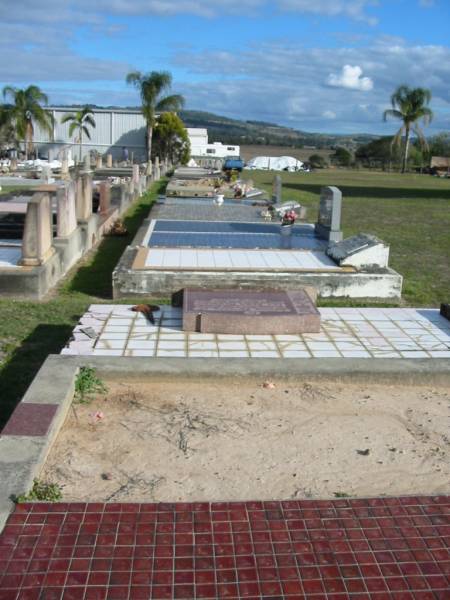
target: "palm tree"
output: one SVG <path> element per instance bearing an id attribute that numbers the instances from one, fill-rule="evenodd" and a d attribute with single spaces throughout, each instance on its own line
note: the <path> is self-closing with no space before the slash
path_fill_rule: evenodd
<path id="1" fill-rule="evenodd" d="M 10 123 L 14 125 L 18 139 L 25 141 L 25 155 L 27 159 L 33 145 L 34 123 L 36 123 L 51 136 L 53 135 L 53 116 L 41 106 L 41 103 L 48 104 L 48 97 L 38 86 L 30 85 L 25 89 L 21 89 L 6 85 L 3 89 L 3 98 L 10 99 L 10 103 L 3 106 L 4 110 Z"/>
<path id="2" fill-rule="evenodd" d="M 394 93 L 391 98 L 392 109 L 385 110 L 383 114 L 383 120 L 386 121 L 388 117 L 393 117 L 402 121 L 402 125 L 393 139 L 393 144 L 400 144 L 404 134 L 405 136 L 405 146 L 402 165 L 402 174 L 406 171 L 410 142 L 411 129 L 415 133 L 422 146 L 426 147 L 427 143 L 423 133 L 417 121 L 422 120 L 426 126 L 433 119 L 433 113 L 431 109 L 426 106 L 431 100 L 431 93 L 428 89 L 422 88 L 410 88 L 405 85 L 401 85 Z"/>
<path id="3" fill-rule="evenodd" d="M 135 86 L 139 91 L 141 98 L 142 106 L 142 110 L 147 126 L 147 155 L 148 163 L 151 159 L 151 153 L 153 129 L 155 124 L 155 112 L 174 111 L 180 110 L 184 104 L 184 98 L 180 95 L 171 95 L 161 97 L 164 92 L 170 89 L 172 81 L 172 77 L 170 73 L 163 71 L 153 71 L 147 74 L 143 74 L 139 71 L 129 72 L 126 78 L 127 83 Z"/>
<path id="4" fill-rule="evenodd" d="M 69 131 L 69 138 L 73 135 L 76 130 L 78 132 L 79 150 L 79 158 L 81 163 L 82 156 L 83 132 L 90 141 L 91 137 L 90 132 L 87 126 L 96 127 L 95 121 L 93 117 L 93 111 L 87 104 L 83 108 L 73 113 L 68 113 L 63 116 L 60 123 L 65 123 L 70 122 Z"/>

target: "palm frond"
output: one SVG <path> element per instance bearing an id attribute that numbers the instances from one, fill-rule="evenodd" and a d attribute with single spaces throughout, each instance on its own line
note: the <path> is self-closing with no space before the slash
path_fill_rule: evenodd
<path id="1" fill-rule="evenodd" d="M 424 149 L 428 149 L 428 143 L 424 134 L 422 130 L 419 125 L 416 122 L 413 127 L 414 132 L 423 150 Z"/>
<path id="2" fill-rule="evenodd" d="M 82 128 L 81 128 L 83 132 L 90 141 L 91 137 L 91 136 L 89 131 L 87 127 L 86 126 L 82 126 Z"/>
<path id="3" fill-rule="evenodd" d="M 174 111 L 174 112 L 179 110 L 184 106 L 185 100 L 183 96 L 178 94 L 167 96 L 159 100 L 155 107 L 157 111 Z"/>
<path id="4" fill-rule="evenodd" d="M 17 89 L 17 88 L 8 85 L 3 87 L 3 98 L 5 98 L 6 99 L 9 95 L 13 101 L 14 100 L 16 95 Z"/>
<path id="5" fill-rule="evenodd" d="M 400 146 L 402 142 L 403 135 L 405 132 L 405 127 L 403 124 L 402 126 L 398 131 L 393 138 L 391 143 L 391 147 L 398 146 Z"/>
<path id="6" fill-rule="evenodd" d="M 64 124 L 70 121 L 75 121 L 76 119 L 76 115 L 73 113 L 66 113 L 61 119 L 61 123 Z"/>
<path id="7" fill-rule="evenodd" d="M 70 124 L 69 129 L 69 138 L 70 136 L 71 138 L 74 133 L 79 127 L 78 123 L 74 121 Z"/>
<path id="8" fill-rule="evenodd" d="M 86 114 L 83 122 L 89 125 L 93 128 L 97 127 L 96 126 L 96 123 L 93 117 L 88 114 Z"/>
<path id="9" fill-rule="evenodd" d="M 388 117 L 393 117 L 399 119 L 403 119 L 403 114 L 399 111 L 395 109 L 388 109 L 384 111 L 383 116 L 383 120 L 386 121 Z"/>
<path id="10" fill-rule="evenodd" d="M 126 75 L 126 83 L 129 84 L 137 86 L 135 87 L 140 87 L 140 85 L 142 78 L 142 74 L 138 71 L 132 71 Z"/>
<path id="11" fill-rule="evenodd" d="M 25 91 L 26 94 L 32 101 L 37 102 L 43 102 L 44 104 L 48 104 L 48 97 L 38 86 L 34 85 L 30 85 Z"/>

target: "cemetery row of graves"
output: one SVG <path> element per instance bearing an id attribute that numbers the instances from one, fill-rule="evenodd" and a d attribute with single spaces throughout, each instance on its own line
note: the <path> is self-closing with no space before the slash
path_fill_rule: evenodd
<path id="1" fill-rule="evenodd" d="M 371 174 L 281 174 L 254 172 L 237 177 L 206 168 L 172 168 L 167 164 L 91 164 L 88 158 L 80 169 L 65 169 L 56 180 L 39 181 L 30 189 L 12 190 L 3 198 L 4 226 L 0 310 L 1 365 L 0 504 L 0 598 L 185 598 L 351 597 L 357 595 L 445 599 L 449 586 L 448 520 L 449 443 L 447 426 L 450 373 L 450 312 L 448 304 L 448 190 L 445 182 Z"/>
<path id="2" fill-rule="evenodd" d="M 313 218 L 317 213 L 320 190 L 323 185 L 334 183 L 343 191 L 342 226 L 346 237 L 359 231 L 372 232 L 390 245 L 390 265 L 403 276 L 402 305 L 437 307 L 449 296 L 450 276 L 449 269 L 450 241 L 448 236 L 450 192 L 446 180 L 416 175 L 399 176 L 394 174 L 357 172 L 340 170 L 326 173 L 310 173 L 305 181 L 305 175 L 284 173 L 282 190 L 283 201 L 294 200 L 302 204 Z M 0 327 L 2 369 L 1 380 L 2 397 L 7 399 L 2 405 L 2 418 L 3 424 L 21 397 L 47 355 L 61 350 L 77 321 L 91 303 L 109 302 L 112 297 L 112 274 L 126 246 L 130 243 L 153 203 L 164 190 L 166 179 L 156 183 L 122 217 L 129 234 L 124 237 L 104 237 L 82 262 L 77 263 L 43 302 L 34 302 L 24 299 L 0 299 L 1 320 Z M 250 174 L 256 186 L 271 194 L 273 177 L 269 172 L 254 172 Z M 319 305 L 368 305 L 364 300 L 318 299 Z M 114 204 L 117 192 L 113 186 L 112 195 Z M 8 192 L 3 185 L 3 201 Z"/>

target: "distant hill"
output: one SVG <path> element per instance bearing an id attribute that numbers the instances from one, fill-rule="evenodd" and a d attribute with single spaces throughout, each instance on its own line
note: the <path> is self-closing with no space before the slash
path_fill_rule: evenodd
<path id="1" fill-rule="evenodd" d="M 208 112 L 187 110 L 183 110 L 179 114 L 186 127 L 207 128 L 210 142 L 220 141 L 226 144 L 247 145 L 266 145 L 283 146 L 297 148 L 312 147 L 310 148 L 325 149 L 340 146 L 355 148 L 361 144 L 365 144 L 378 137 L 370 134 L 352 135 L 336 135 L 305 132 L 267 122 L 250 120 L 244 121 L 216 115 Z"/>

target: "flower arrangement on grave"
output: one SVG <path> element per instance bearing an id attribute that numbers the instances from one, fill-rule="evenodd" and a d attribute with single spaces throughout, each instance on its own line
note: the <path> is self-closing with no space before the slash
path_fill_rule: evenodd
<path id="1" fill-rule="evenodd" d="M 284 213 L 283 214 L 281 218 L 281 225 L 283 226 L 287 226 L 294 225 L 298 215 L 293 209 L 289 210 Z"/>
<path id="2" fill-rule="evenodd" d="M 108 235 L 113 236 L 124 236 L 128 235 L 128 231 L 123 223 L 121 219 L 116 219 L 108 232 Z"/>

